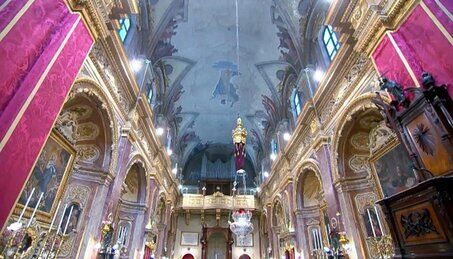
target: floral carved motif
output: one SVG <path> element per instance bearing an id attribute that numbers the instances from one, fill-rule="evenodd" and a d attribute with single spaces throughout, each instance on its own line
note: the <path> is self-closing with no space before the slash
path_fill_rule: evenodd
<path id="1" fill-rule="evenodd" d="M 433 135 L 429 132 L 430 130 L 427 126 L 422 123 L 418 124 L 417 124 L 416 128 L 414 131 L 414 137 L 417 144 L 425 153 L 432 156 L 434 153 L 434 142 Z"/>
<path id="2" fill-rule="evenodd" d="M 99 147 L 93 144 L 86 144 L 84 145 L 79 145 L 76 147 L 77 153 L 77 157 L 78 161 L 90 164 L 93 164 L 99 157 L 101 152 L 100 151 Z"/>
<path id="3" fill-rule="evenodd" d="M 400 221 L 403 228 L 405 238 L 412 236 L 420 237 L 430 233 L 434 233 L 439 234 L 434 224 L 430 214 L 429 210 L 425 208 L 419 211 L 414 211 L 408 214 L 407 216 L 401 215 Z"/>

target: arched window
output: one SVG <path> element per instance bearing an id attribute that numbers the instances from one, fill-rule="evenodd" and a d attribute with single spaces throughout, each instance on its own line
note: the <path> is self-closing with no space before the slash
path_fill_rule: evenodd
<path id="1" fill-rule="evenodd" d="M 300 115 L 301 111 L 301 101 L 298 93 L 297 90 L 294 94 L 293 100 L 294 106 L 294 110 L 297 118 Z"/>
<path id="2" fill-rule="evenodd" d="M 124 42 L 126 38 L 130 28 L 130 18 L 128 17 L 126 17 L 119 20 L 120 26 L 119 31 L 118 29 L 118 34 L 122 42 Z"/>
<path id="3" fill-rule="evenodd" d="M 150 81 L 148 84 L 147 82 L 147 99 L 149 104 L 153 103 L 152 102 L 153 94 L 153 85 Z"/>
<path id="4" fill-rule="evenodd" d="M 326 25 L 324 29 L 323 36 L 323 42 L 330 60 L 333 60 L 334 57 L 338 51 L 340 46 L 337 37 L 335 33 L 330 25 Z"/>
<path id="5" fill-rule="evenodd" d="M 278 152 L 278 147 L 277 142 L 275 138 L 274 137 L 271 141 L 271 155 L 272 155 L 276 156 Z"/>

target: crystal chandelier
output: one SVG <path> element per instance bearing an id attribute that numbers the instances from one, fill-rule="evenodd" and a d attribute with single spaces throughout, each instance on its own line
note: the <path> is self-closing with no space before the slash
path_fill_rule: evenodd
<path id="1" fill-rule="evenodd" d="M 237 210 L 232 212 L 232 217 L 234 221 L 230 223 L 230 228 L 232 232 L 238 236 L 245 236 L 253 232 L 253 224 L 251 223 L 252 213 L 252 212 L 247 210 L 241 209 Z"/>
<path id="2" fill-rule="evenodd" d="M 234 155 L 235 161 L 236 173 L 235 180 L 238 176 L 242 177 L 244 186 L 244 192 L 246 192 L 246 180 L 245 182 L 246 173 L 244 169 L 245 159 L 245 148 L 247 133 L 246 129 L 243 127 L 242 122 L 239 117 L 237 120 L 237 125 L 232 134 L 234 146 Z M 252 216 L 252 212 L 248 210 L 242 208 L 238 210 L 233 210 L 232 215 L 233 222 L 229 221 L 230 229 L 235 235 L 240 236 L 245 236 L 253 232 L 253 224 L 251 221 Z M 236 179 L 234 182 L 233 195 L 236 189 Z"/>

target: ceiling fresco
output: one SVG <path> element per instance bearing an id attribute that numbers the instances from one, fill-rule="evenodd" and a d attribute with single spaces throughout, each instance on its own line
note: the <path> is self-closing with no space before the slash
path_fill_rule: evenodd
<path id="1" fill-rule="evenodd" d="M 157 90 L 157 100 L 154 108 L 161 116 L 167 118 L 167 125 L 175 125 L 172 133 L 175 137 L 174 145 L 180 163 L 184 164 L 193 151 L 210 144 L 231 143 L 231 132 L 235 125 L 237 116 L 242 117 L 246 128 L 250 131 L 248 152 L 249 158 L 257 169 L 258 161 L 263 154 L 263 146 L 268 140 L 270 129 L 275 130 L 277 121 L 290 113 L 289 95 L 291 91 L 284 84 L 295 84 L 302 65 L 299 25 L 302 16 L 298 11 L 308 9 L 313 0 L 238 0 L 239 42 L 239 50 L 237 50 L 236 33 L 236 0 L 151 0 L 154 22 L 153 35 L 149 36 L 146 52 L 153 64 L 154 70 L 161 82 Z"/>

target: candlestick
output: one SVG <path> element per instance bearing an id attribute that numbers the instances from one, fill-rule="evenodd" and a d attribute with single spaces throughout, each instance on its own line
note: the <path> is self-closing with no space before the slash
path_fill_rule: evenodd
<path id="1" fill-rule="evenodd" d="M 64 217 L 64 215 L 66 211 L 68 204 L 66 203 L 64 208 L 63 211 L 62 216 L 61 216 L 59 224 L 57 228 L 57 229 L 56 233 L 57 235 L 60 230 Z"/>
<path id="2" fill-rule="evenodd" d="M 60 200 L 55 211 L 53 218 L 51 222 L 51 224 L 48 231 L 50 233 L 51 230 L 55 221 L 59 208 L 61 204 L 61 200 Z"/>
<path id="3" fill-rule="evenodd" d="M 67 219 L 65 227 L 63 233 L 63 235 L 66 235 L 66 233 L 70 220 L 71 216 L 73 211 L 74 205 L 72 205 Z"/>
<path id="4" fill-rule="evenodd" d="M 29 221 L 27 225 L 27 229 L 30 226 L 36 212 L 38 208 L 44 193 L 42 192 L 41 192 L 40 196 L 36 205 L 31 216 Z"/>
<path id="5" fill-rule="evenodd" d="M 379 215 L 378 210 L 376 206 L 374 206 L 374 207 L 376 214 L 378 222 L 379 227 L 381 231 L 381 234 L 384 235 L 384 228 L 382 226 Z"/>
<path id="6" fill-rule="evenodd" d="M 373 237 L 377 238 L 376 237 L 376 236 L 374 228 L 372 219 L 368 208 L 366 209 L 370 224 L 373 235 Z"/>
<path id="7" fill-rule="evenodd" d="M 33 188 L 30 194 L 22 211 L 19 218 L 18 218 L 17 222 L 20 222 L 21 218 L 22 220 L 23 215 L 26 210 L 26 208 L 27 208 L 33 194 L 34 194 L 35 188 Z"/>

